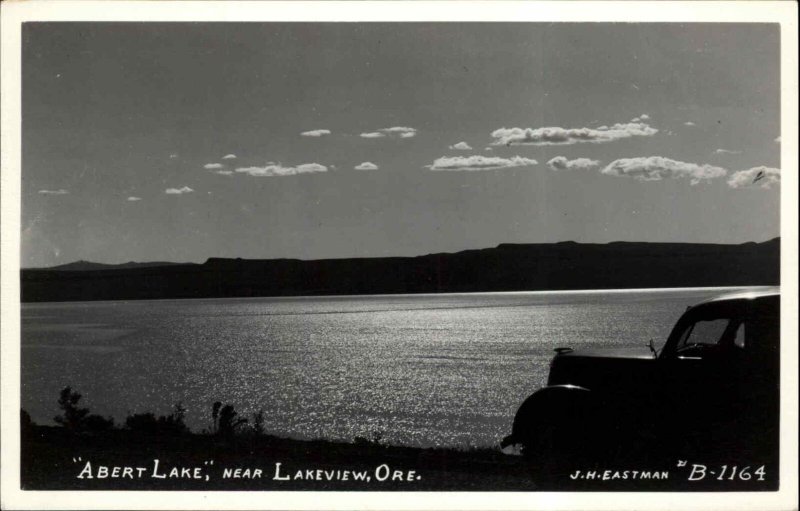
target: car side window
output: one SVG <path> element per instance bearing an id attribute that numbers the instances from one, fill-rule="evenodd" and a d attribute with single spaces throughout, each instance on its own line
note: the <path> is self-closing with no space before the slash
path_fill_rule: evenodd
<path id="1" fill-rule="evenodd" d="M 688 347 L 697 346 L 715 346 L 721 341 L 731 321 L 729 318 L 716 318 L 714 319 L 701 319 L 687 326 L 677 346 L 678 350 Z"/>

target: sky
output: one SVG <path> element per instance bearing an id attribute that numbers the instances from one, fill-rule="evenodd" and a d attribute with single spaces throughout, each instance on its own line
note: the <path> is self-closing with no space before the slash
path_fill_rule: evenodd
<path id="1" fill-rule="evenodd" d="M 779 235 L 780 155 L 779 26 L 766 24 L 522 23 L 27 23 L 23 30 L 22 267 L 45 267 L 82 259 L 99 262 L 154 261 L 202 262 L 210 257 L 319 259 L 349 257 L 410 256 L 519 243 L 636 241 L 730 243 L 767 240 Z"/>

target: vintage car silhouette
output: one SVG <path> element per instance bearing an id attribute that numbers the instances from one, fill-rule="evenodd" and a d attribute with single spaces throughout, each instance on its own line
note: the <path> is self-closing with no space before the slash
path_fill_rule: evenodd
<path id="1" fill-rule="evenodd" d="M 714 298 L 688 308 L 678 321 L 660 352 L 651 344 L 640 353 L 631 353 L 627 350 L 587 351 L 559 348 L 551 364 L 548 385 L 526 398 L 516 413 L 511 434 L 503 440 L 502 445 L 518 444 L 534 466 L 549 473 L 562 469 L 570 470 L 581 464 L 631 461 L 688 459 L 770 466 L 777 471 L 779 410 L 779 289 L 760 288 Z"/>

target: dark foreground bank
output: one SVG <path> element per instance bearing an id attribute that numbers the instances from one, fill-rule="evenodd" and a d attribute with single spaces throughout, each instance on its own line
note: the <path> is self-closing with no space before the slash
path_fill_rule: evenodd
<path id="1" fill-rule="evenodd" d="M 24 490 L 185 490 L 206 491 L 247 490 L 274 491 L 572 491 L 760 491 L 777 489 L 774 480 L 760 481 L 759 467 L 736 467 L 736 477 L 729 479 L 734 464 L 728 464 L 726 477 L 718 478 L 722 463 L 694 460 L 630 461 L 572 468 L 560 474 L 534 475 L 532 465 L 520 456 L 507 455 L 493 448 L 467 450 L 445 449 L 428 449 L 383 445 L 372 442 L 340 443 L 320 440 L 308 441 L 278 438 L 272 436 L 219 438 L 215 436 L 189 433 L 175 436 L 138 435 L 118 429 L 95 433 L 74 433 L 64 428 L 34 425 L 24 431 L 22 439 L 21 479 Z"/>
<path id="2" fill-rule="evenodd" d="M 419 491 L 424 490 L 536 490 L 537 486 L 527 474 L 521 457 L 505 455 L 496 449 L 463 450 L 427 449 L 383 445 L 371 442 L 339 443 L 321 440 L 305 441 L 279 438 L 271 436 L 219 438 L 214 436 L 188 433 L 177 436 L 136 435 L 123 430 L 78 434 L 56 427 L 35 426 L 23 435 L 21 469 L 22 487 L 27 490 L 305 490 Z"/>

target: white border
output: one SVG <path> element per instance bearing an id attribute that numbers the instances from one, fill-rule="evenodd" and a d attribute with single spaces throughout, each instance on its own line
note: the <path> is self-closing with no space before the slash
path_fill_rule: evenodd
<path id="1" fill-rule="evenodd" d="M 797 137 L 798 117 L 797 4 L 793 2 L 598 2 L 469 2 L 453 1 L 425 2 L 131 2 L 9 1 L 1 3 L 2 15 L 2 190 L 0 296 L 2 307 L 2 343 L 0 353 L 2 364 L 2 429 L 0 461 L 0 509 L 160 509 L 418 509 L 586 509 L 609 510 L 638 509 L 797 509 L 797 438 L 797 323 L 798 299 Z M 781 491 L 765 493 L 647 493 L 403 492 L 55 492 L 23 492 L 19 490 L 20 328 L 19 285 L 20 251 L 20 24 L 26 21 L 112 21 L 494 21 L 757 22 L 780 23 L 782 55 L 781 109 L 782 227 L 782 338 Z"/>

